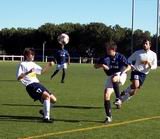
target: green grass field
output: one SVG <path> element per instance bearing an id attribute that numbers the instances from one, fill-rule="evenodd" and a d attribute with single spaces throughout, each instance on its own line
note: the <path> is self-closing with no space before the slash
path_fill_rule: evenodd
<path id="1" fill-rule="evenodd" d="M 71 64 L 68 69 L 65 84 L 60 84 L 61 72 L 52 80 L 50 80 L 50 76 L 53 70 L 52 68 L 47 74 L 39 76 L 41 83 L 45 85 L 49 90 L 54 91 L 58 101 L 51 110 L 51 115 L 55 117 L 55 122 L 51 124 L 42 123 L 38 112 L 42 106 L 38 101 L 34 102 L 28 95 L 23 85 L 15 79 L 16 68 L 18 63 L 14 62 L 0 62 L 0 89 L 0 139 L 13 139 L 20 138 L 35 139 L 39 138 L 44 139 L 159 139 L 160 137 L 160 96 L 160 69 L 151 72 L 147 78 L 142 88 L 137 95 L 129 101 L 123 104 L 122 109 L 118 110 L 112 105 L 113 121 L 110 125 L 104 125 L 102 122 L 105 117 L 103 105 L 103 92 L 105 77 L 105 75 L 102 70 L 94 70 L 93 65 L 83 64 Z M 128 80 L 123 88 L 127 86 L 130 82 Z M 112 96 L 112 100 L 114 100 L 114 93 Z M 39 64 L 43 66 L 43 62 Z"/>

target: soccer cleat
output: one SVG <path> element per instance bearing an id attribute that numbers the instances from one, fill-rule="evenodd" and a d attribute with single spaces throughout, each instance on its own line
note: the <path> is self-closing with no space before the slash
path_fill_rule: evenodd
<path id="1" fill-rule="evenodd" d="M 38 111 L 40 112 L 39 113 L 44 117 L 44 113 L 42 109 Z"/>
<path id="2" fill-rule="evenodd" d="M 64 83 L 64 80 L 62 80 L 61 83 Z"/>
<path id="3" fill-rule="evenodd" d="M 124 96 L 125 95 L 125 91 L 122 91 L 120 95 L 120 96 Z"/>
<path id="4" fill-rule="evenodd" d="M 53 76 L 52 77 L 51 75 L 50 80 L 52 80 Z"/>
<path id="5" fill-rule="evenodd" d="M 53 123 L 53 120 L 46 118 L 44 118 L 43 121 L 45 123 Z"/>
<path id="6" fill-rule="evenodd" d="M 112 122 L 112 117 L 107 116 L 105 120 L 104 121 L 105 124 L 108 124 Z"/>
<path id="7" fill-rule="evenodd" d="M 116 104 L 117 109 L 120 109 L 122 104 L 122 101 L 120 99 L 116 99 L 114 103 L 115 106 Z"/>

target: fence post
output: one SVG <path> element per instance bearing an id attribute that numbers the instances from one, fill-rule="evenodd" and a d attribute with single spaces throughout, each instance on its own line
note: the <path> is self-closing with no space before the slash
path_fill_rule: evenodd
<path id="1" fill-rule="evenodd" d="M 91 64 L 93 64 L 93 56 L 91 59 Z"/>
<path id="2" fill-rule="evenodd" d="M 46 55 L 45 60 L 46 63 L 48 61 L 48 57 Z"/>
<path id="3" fill-rule="evenodd" d="M 79 62 L 81 65 L 81 58 L 80 56 Z"/>

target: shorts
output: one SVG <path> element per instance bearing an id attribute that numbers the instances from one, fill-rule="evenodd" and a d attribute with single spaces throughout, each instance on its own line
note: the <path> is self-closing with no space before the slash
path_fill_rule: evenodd
<path id="1" fill-rule="evenodd" d="M 57 64 L 56 70 L 67 69 L 67 63 L 63 63 L 65 64 Z"/>
<path id="2" fill-rule="evenodd" d="M 142 86 L 145 80 L 146 76 L 147 75 L 143 73 L 138 71 L 132 71 L 131 74 L 131 80 L 130 78 L 131 82 L 133 80 L 139 80 L 140 84 L 140 86 Z"/>
<path id="3" fill-rule="evenodd" d="M 120 75 L 121 72 L 117 72 L 116 74 L 119 78 L 119 83 L 120 85 L 124 85 L 125 82 L 127 78 L 127 74 L 125 73 L 124 73 Z M 113 88 L 113 86 L 112 79 L 113 75 L 110 76 L 109 75 L 106 81 L 105 88 Z"/>
<path id="4" fill-rule="evenodd" d="M 29 95 L 33 100 L 34 98 L 34 101 L 39 100 L 41 102 L 42 102 L 42 98 L 41 100 L 42 95 L 45 91 L 49 93 L 47 94 L 50 94 L 48 90 L 42 85 L 39 83 L 33 83 L 28 85 L 27 84 L 26 89 Z"/>

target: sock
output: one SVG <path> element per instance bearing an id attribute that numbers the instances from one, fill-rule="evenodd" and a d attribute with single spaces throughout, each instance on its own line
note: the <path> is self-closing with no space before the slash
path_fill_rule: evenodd
<path id="1" fill-rule="evenodd" d="M 44 118 L 50 119 L 50 100 L 44 100 L 43 107 L 44 114 Z"/>
<path id="2" fill-rule="evenodd" d="M 123 96 L 121 96 L 121 98 L 122 102 L 123 102 L 130 99 L 131 97 L 129 93 L 127 93 Z"/>
<path id="3" fill-rule="evenodd" d="M 52 79 L 59 71 L 60 70 L 56 70 L 51 76 Z"/>
<path id="4" fill-rule="evenodd" d="M 119 87 L 119 83 L 117 82 L 113 82 L 113 87 L 116 97 L 116 98 L 120 99 L 120 94 Z"/>
<path id="5" fill-rule="evenodd" d="M 61 81 L 64 81 L 65 75 L 65 70 L 63 69 L 62 77 Z"/>
<path id="6" fill-rule="evenodd" d="M 105 110 L 106 116 L 112 117 L 111 116 L 111 107 L 110 100 L 105 100 L 104 103 Z"/>
<path id="7" fill-rule="evenodd" d="M 131 92 L 131 86 L 129 86 L 124 90 L 125 94 L 127 94 Z"/>

